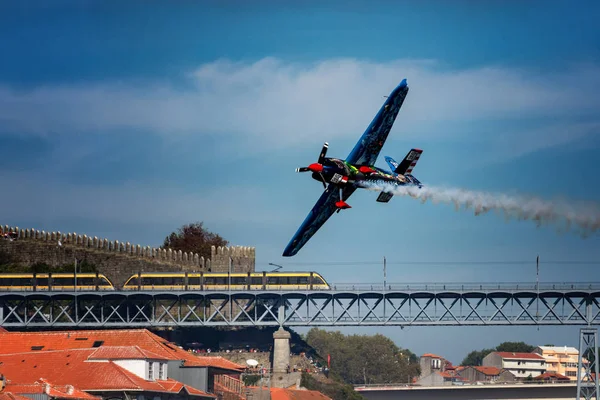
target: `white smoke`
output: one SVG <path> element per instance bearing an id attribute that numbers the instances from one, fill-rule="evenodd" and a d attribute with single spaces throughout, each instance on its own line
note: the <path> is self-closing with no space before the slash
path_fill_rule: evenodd
<path id="1" fill-rule="evenodd" d="M 539 226 L 546 224 L 554 224 L 561 230 L 573 229 L 586 238 L 592 232 L 600 231 L 600 206 L 596 203 L 584 203 L 566 200 L 547 201 L 536 197 L 488 193 L 461 189 L 424 186 L 420 188 L 413 186 L 399 186 L 383 183 L 374 183 L 365 185 L 368 190 L 382 191 L 401 196 L 408 196 L 421 200 L 423 204 L 429 200 L 434 204 L 439 203 L 454 204 L 456 210 L 472 210 L 476 216 L 492 211 L 503 214 L 506 219 L 531 220 Z"/>

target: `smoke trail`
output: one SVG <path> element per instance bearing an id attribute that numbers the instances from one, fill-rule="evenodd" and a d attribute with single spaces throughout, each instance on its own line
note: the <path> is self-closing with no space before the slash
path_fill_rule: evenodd
<path id="1" fill-rule="evenodd" d="M 457 211 L 463 207 L 467 210 L 473 210 L 475 215 L 479 215 L 494 211 L 504 214 L 506 219 L 531 220 L 539 226 L 547 223 L 556 224 L 560 230 L 575 229 L 580 235 L 587 237 L 591 233 L 600 230 L 600 207 L 596 204 L 577 203 L 573 201 L 564 200 L 548 201 L 539 198 L 526 196 L 514 196 L 503 194 L 497 194 L 452 188 L 430 187 L 424 186 L 420 189 L 414 186 L 397 186 L 384 183 L 373 183 L 365 185 L 368 190 L 383 191 L 396 195 L 408 196 L 418 199 L 423 203 L 430 199 L 433 204 L 439 203 L 454 204 Z"/>

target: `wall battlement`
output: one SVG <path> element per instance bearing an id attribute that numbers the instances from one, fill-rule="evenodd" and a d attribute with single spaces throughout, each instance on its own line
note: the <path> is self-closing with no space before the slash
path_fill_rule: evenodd
<path id="1" fill-rule="evenodd" d="M 243 246 L 218 247 L 212 246 L 211 251 L 211 259 L 206 259 L 197 254 L 134 244 L 128 242 L 110 241 L 106 239 L 73 233 L 50 232 L 0 225 L 0 234 L 13 233 L 17 236 L 14 247 L 3 243 L 2 249 L 10 253 L 16 263 L 28 266 L 38 263 L 45 263 L 56 266 L 72 262 L 74 256 L 85 259 L 94 264 L 101 266 L 110 264 L 110 258 L 122 265 L 124 261 L 130 260 L 131 267 L 125 267 L 129 275 L 142 271 L 155 271 L 218 272 L 229 272 L 231 259 L 231 272 L 253 272 L 255 268 L 255 248 Z M 18 243 L 37 243 L 38 247 L 15 245 Z M 40 246 L 46 249 L 42 252 Z"/>

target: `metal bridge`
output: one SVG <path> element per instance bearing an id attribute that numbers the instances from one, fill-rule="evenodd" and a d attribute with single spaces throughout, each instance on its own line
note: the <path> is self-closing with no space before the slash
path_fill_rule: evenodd
<path id="1" fill-rule="evenodd" d="M 478 284 L 457 284 L 332 285 L 333 290 L 307 291 L 273 290 L 267 291 L 183 291 L 179 290 L 133 291 L 0 291 L 0 326 L 17 328 L 34 327 L 56 327 L 66 328 L 81 327 L 233 326 L 452 326 L 528 325 L 600 325 L 600 283 L 526 283 Z"/>

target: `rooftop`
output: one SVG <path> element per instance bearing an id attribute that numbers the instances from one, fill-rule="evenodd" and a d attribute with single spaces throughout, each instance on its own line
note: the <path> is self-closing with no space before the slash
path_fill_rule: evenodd
<path id="1" fill-rule="evenodd" d="M 539 346 L 537 347 L 543 351 L 560 353 L 567 354 L 574 354 L 578 355 L 579 354 L 579 350 L 577 348 L 568 346 Z"/>
<path id="2" fill-rule="evenodd" d="M 92 347 L 87 349 L 76 349 L 30 352 L 0 355 L 0 373 L 4 374 L 11 384 L 18 385 L 31 384 L 43 378 L 55 385 L 72 385 L 83 391 L 146 391 L 167 393 L 175 395 L 185 392 L 191 395 L 207 398 L 215 397 L 190 387 L 172 379 L 148 381 L 123 368 L 112 361 L 91 361 L 90 357 L 98 350 Z"/>
<path id="3" fill-rule="evenodd" d="M 486 366 L 475 366 L 471 367 L 473 368 L 487 376 L 498 376 L 502 371 L 502 369 L 496 367 Z"/>
<path id="4" fill-rule="evenodd" d="M 317 391 L 309 390 L 302 390 L 279 388 L 271 388 L 271 400 L 330 400 L 332 399 L 323 394 Z"/>
<path id="5" fill-rule="evenodd" d="M 497 354 L 501 357 L 503 358 L 510 359 L 525 359 L 538 360 L 542 361 L 546 359 L 540 355 L 536 353 L 516 352 L 494 352 Z"/>
<path id="6" fill-rule="evenodd" d="M 426 353 L 421 356 L 422 357 L 427 357 L 434 358 L 443 359 L 443 357 L 436 355 L 432 353 Z"/>
<path id="7" fill-rule="evenodd" d="M 22 395 L 45 394 L 51 397 L 60 399 L 83 400 L 101 400 L 101 397 L 94 396 L 87 393 L 76 388 L 72 385 L 55 385 L 44 379 L 40 379 L 32 384 L 13 384 L 9 383 L 4 390 L 16 394 Z"/>
<path id="8" fill-rule="evenodd" d="M 224 359 L 220 357 L 213 357 L 207 356 L 199 357 L 189 353 L 163 338 L 145 329 L 132 329 L 128 330 L 93 330 L 49 332 L 8 332 L 0 333 L 0 354 L 21 353 L 33 351 L 42 352 L 54 350 L 102 348 L 104 346 L 123 347 L 136 346 L 142 351 L 153 353 L 158 359 L 171 360 L 183 360 L 185 366 L 212 367 L 237 372 L 243 370 L 244 366 Z M 124 354 L 132 350 L 123 350 Z"/>

